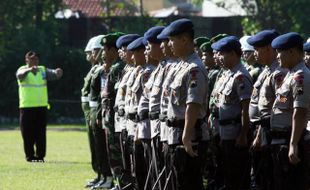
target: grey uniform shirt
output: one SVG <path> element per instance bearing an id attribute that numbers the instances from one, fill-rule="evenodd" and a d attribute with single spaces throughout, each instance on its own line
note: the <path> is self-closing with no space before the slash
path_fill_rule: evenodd
<path id="1" fill-rule="evenodd" d="M 114 107 L 117 107 L 117 110 L 124 110 L 125 104 L 126 87 L 127 87 L 126 85 L 129 78 L 129 77 L 134 69 L 133 65 L 126 65 L 125 69 L 124 67 L 124 72 L 123 76 L 118 85 L 118 89 L 116 95 L 115 103 Z M 115 132 L 120 132 L 124 129 L 126 129 L 126 119 L 125 115 L 121 116 L 120 117 L 117 111 L 115 114 Z"/>
<path id="2" fill-rule="evenodd" d="M 253 122 L 259 121 L 261 117 L 268 115 L 270 116 L 270 112 L 275 98 L 275 91 L 281 83 L 286 73 L 282 73 L 282 70 L 277 62 L 273 62 L 270 66 L 266 66 L 258 77 L 256 81 L 253 86 L 253 90 L 252 92 L 251 99 L 249 107 L 249 113 L 250 121 Z M 260 111 L 262 111 L 264 115 L 262 115 Z M 267 112 L 269 113 L 264 113 Z"/>
<path id="3" fill-rule="evenodd" d="M 219 107 L 220 89 L 222 86 L 227 80 L 227 74 L 225 74 L 229 71 L 222 68 L 221 68 L 218 75 L 212 91 L 210 95 L 209 101 L 209 105 L 210 115 L 208 119 L 210 124 L 210 128 L 211 128 L 213 134 L 215 135 L 219 134 L 219 122 L 218 124 Z"/>
<path id="4" fill-rule="evenodd" d="M 180 61 L 180 70 L 177 72 L 173 81 L 170 85 L 170 92 L 168 105 L 167 116 L 169 120 L 184 120 L 187 104 L 191 103 L 195 103 L 201 105 L 198 114 L 198 119 L 202 119 L 206 116 L 207 102 L 208 96 L 207 92 L 208 82 L 207 72 L 203 64 L 197 54 L 193 53 L 194 54 L 190 55 L 186 61 Z M 182 128 L 170 127 L 168 134 L 168 144 L 179 144 L 182 136 L 183 130 Z M 202 140 L 206 140 L 209 138 L 207 132 L 207 128 L 206 124 L 200 126 L 202 130 Z M 192 140 L 196 140 L 196 134 L 193 134 Z"/>
<path id="5" fill-rule="evenodd" d="M 130 103 L 132 95 L 133 94 L 131 89 L 139 72 L 142 68 L 141 66 L 138 66 L 133 69 L 133 70 L 130 74 L 130 75 L 126 83 L 126 87 L 125 100 L 124 100 L 125 102 L 124 107 L 126 117 L 129 113 L 131 113 L 129 109 L 130 107 Z M 128 136 L 134 136 L 136 133 L 136 123 L 128 119 L 126 121 L 126 129 L 128 133 Z"/>
<path id="6" fill-rule="evenodd" d="M 144 92 L 146 82 L 148 81 L 154 69 L 154 65 L 148 64 L 142 66 L 142 68 L 137 75 L 137 77 L 131 89 L 132 93 L 131 99 L 130 102 L 129 113 L 135 113 L 139 115 L 143 112 L 149 113 L 148 112 L 148 102 L 140 102 L 140 101 L 143 96 L 143 90 Z M 151 137 L 150 128 L 150 124 L 149 119 L 144 119 L 146 120 L 139 121 L 137 124 L 137 129 L 138 139 L 150 139 Z"/>
<path id="7" fill-rule="evenodd" d="M 309 111 L 310 89 L 310 72 L 303 61 L 292 68 L 287 74 L 284 79 L 282 86 L 278 89 L 276 93 L 276 98 L 273 107 L 271 115 L 271 126 L 272 130 L 277 131 L 287 131 L 291 129 L 292 123 L 292 117 L 294 108 L 308 108 L 308 112 L 307 116 L 309 121 Z"/>
<path id="8" fill-rule="evenodd" d="M 173 80 L 180 67 L 179 60 L 177 60 L 173 62 L 172 61 L 169 67 L 167 68 L 166 73 L 162 86 L 162 90 L 160 100 L 160 111 L 161 117 L 167 117 L 168 103 L 169 99 L 170 89 L 169 87 Z M 167 141 L 168 126 L 167 126 L 165 121 L 161 121 L 160 124 L 160 139 L 163 143 L 163 141 Z"/>
<path id="9" fill-rule="evenodd" d="M 270 74 L 267 76 L 262 85 L 259 91 L 258 109 L 261 118 L 265 118 L 270 117 L 272 109 L 272 107 L 276 97 L 276 90 L 281 87 L 284 78 L 288 71 L 287 69 L 282 68 L 277 64 L 276 63 L 274 67 L 272 66 L 268 69 Z"/>
<path id="10" fill-rule="evenodd" d="M 162 87 L 165 76 L 167 71 L 170 67 L 172 63 L 165 60 L 160 63 L 158 71 L 154 73 L 154 77 L 155 76 L 153 81 L 151 81 L 151 87 L 149 95 L 149 109 L 150 115 L 152 115 L 157 114 L 159 117 L 160 111 L 160 105 L 161 101 Z M 151 130 L 151 137 L 153 138 L 159 134 L 160 132 L 160 122 L 159 118 L 155 119 L 150 118 Z"/>
<path id="11" fill-rule="evenodd" d="M 227 71 L 227 80 L 222 86 L 219 90 L 220 94 L 219 107 L 219 120 L 231 120 L 241 118 L 241 101 L 246 100 L 251 98 L 252 88 L 252 81 L 251 77 L 249 73 L 243 65 L 239 63 L 232 69 Z M 219 124 L 220 136 L 222 140 L 233 140 L 237 138 L 241 129 L 241 121 L 240 123 L 224 125 Z"/>

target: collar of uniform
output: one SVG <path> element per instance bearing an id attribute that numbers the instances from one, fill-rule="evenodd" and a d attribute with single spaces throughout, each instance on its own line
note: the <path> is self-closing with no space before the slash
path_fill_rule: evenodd
<path id="1" fill-rule="evenodd" d="M 155 66 L 152 64 L 147 63 L 141 66 L 145 69 L 154 69 Z"/>
<path id="2" fill-rule="evenodd" d="M 304 67 L 306 67 L 305 63 L 303 61 L 294 66 L 291 70 L 293 72 L 295 72 L 303 68 Z"/>
<path id="3" fill-rule="evenodd" d="M 231 69 L 229 69 L 229 73 L 233 74 L 234 73 L 238 71 L 238 69 L 239 71 L 241 67 L 244 67 L 242 63 L 240 62 Z"/>
<path id="4" fill-rule="evenodd" d="M 198 58 L 199 58 L 197 54 L 194 52 L 188 56 L 184 61 L 185 62 L 190 63 L 194 60 Z"/>
<path id="5" fill-rule="evenodd" d="M 165 66 L 167 63 L 168 62 L 167 59 L 165 59 L 161 61 L 160 62 L 159 64 L 163 66 Z"/>
<path id="6" fill-rule="evenodd" d="M 274 60 L 270 67 L 269 67 L 271 71 L 274 71 L 279 65 L 279 63 L 275 60 Z"/>

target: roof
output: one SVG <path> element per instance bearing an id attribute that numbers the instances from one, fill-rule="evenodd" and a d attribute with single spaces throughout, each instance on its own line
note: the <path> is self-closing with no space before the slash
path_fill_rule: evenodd
<path id="1" fill-rule="evenodd" d="M 74 12 L 77 11 L 81 12 L 85 17 L 99 17 L 104 11 L 103 7 L 101 5 L 101 0 L 63 0 L 64 5 L 66 6 Z"/>

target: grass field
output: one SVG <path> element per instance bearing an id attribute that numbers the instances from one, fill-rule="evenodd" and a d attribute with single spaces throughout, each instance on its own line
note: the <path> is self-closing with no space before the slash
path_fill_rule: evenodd
<path id="1" fill-rule="evenodd" d="M 47 133 L 47 154 L 45 159 L 46 163 L 29 163 L 25 161 L 23 149 L 22 138 L 19 130 L 0 130 L 0 190 L 75 190 L 84 189 L 85 182 L 89 179 L 95 177 L 95 173 L 91 170 L 89 148 L 86 131 L 58 130 L 48 130 Z M 71 126 L 71 128 L 81 129 L 82 126 Z M 57 128 L 57 126 L 52 126 L 53 129 Z"/>

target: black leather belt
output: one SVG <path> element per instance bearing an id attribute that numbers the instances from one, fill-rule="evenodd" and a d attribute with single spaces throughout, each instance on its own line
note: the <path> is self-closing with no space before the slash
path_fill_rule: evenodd
<path id="1" fill-rule="evenodd" d="M 185 122 L 186 121 L 182 119 L 182 120 L 171 119 L 167 119 L 166 121 L 166 125 L 169 127 L 171 127 L 184 128 Z"/>
<path id="2" fill-rule="evenodd" d="M 128 113 L 127 115 L 127 119 L 132 120 L 132 121 L 136 122 L 137 114 L 138 113 Z"/>
<path id="3" fill-rule="evenodd" d="M 233 125 L 242 123 L 241 122 L 241 117 L 237 117 L 239 118 L 231 119 L 219 120 L 219 124 L 223 126 L 232 124 Z"/>
<path id="4" fill-rule="evenodd" d="M 118 113 L 118 115 L 122 117 L 123 116 L 125 115 L 125 110 L 123 109 L 119 109 L 117 113 Z"/>
<path id="5" fill-rule="evenodd" d="M 167 114 L 159 114 L 159 120 L 162 122 L 166 122 L 167 118 Z"/>
<path id="6" fill-rule="evenodd" d="M 264 117 L 259 120 L 254 122 L 250 122 L 252 126 L 262 125 L 261 126 L 261 127 L 266 128 L 270 128 L 270 117 Z"/>
<path id="7" fill-rule="evenodd" d="M 160 112 L 150 112 L 149 115 L 150 120 L 154 120 L 159 119 Z"/>
<path id="8" fill-rule="evenodd" d="M 272 139 L 290 139 L 291 133 L 288 131 L 279 131 L 271 130 L 271 134 L 270 132 Z"/>
<path id="9" fill-rule="evenodd" d="M 147 111 L 145 111 L 143 112 L 136 116 L 139 116 L 135 119 L 137 119 L 137 121 L 141 121 L 149 118 L 149 115 Z"/>
<path id="10" fill-rule="evenodd" d="M 211 114 L 214 118 L 218 119 L 219 117 L 219 116 L 218 112 L 211 112 Z"/>
<path id="11" fill-rule="evenodd" d="M 138 115 L 137 113 L 131 113 L 127 114 L 127 119 L 131 120 L 135 122 L 138 122 L 149 118 L 148 112 L 143 112 Z"/>
<path id="12" fill-rule="evenodd" d="M 166 125 L 169 127 L 184 128 L 185 124 L 185 120 L 181 119 L 183 120 L 178 120 L 174 119 L 176 120 L 171 119 L 167 119 L 166 121 Z M 195 128 L 198 127 L 200 127 L 203 123 L 204 122 L 203 119 L 197 119 L 195 126 Z"/>
<path id="13" fill-rule="evenodd" d="M 118 106 L 114 106 L 113 108 L 114 112 L 118 112 Z"/>

